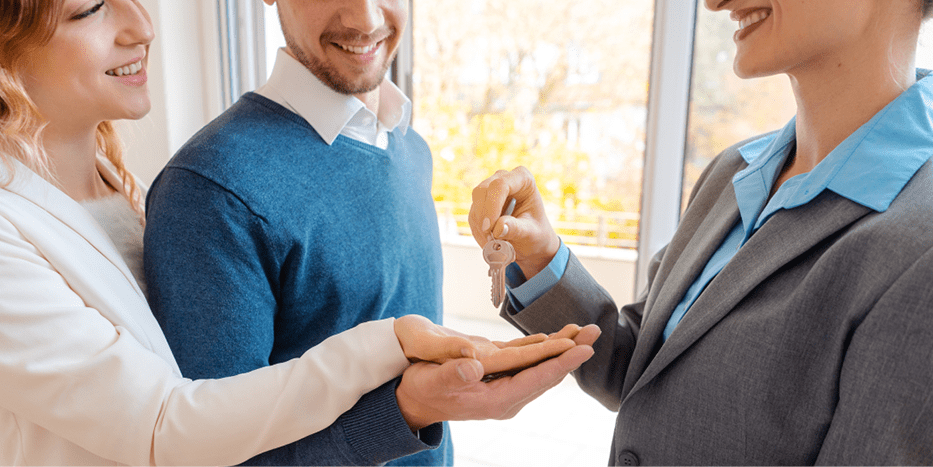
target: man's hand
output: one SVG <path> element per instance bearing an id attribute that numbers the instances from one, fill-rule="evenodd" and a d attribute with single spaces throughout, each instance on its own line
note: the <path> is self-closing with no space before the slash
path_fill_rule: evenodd
<path id="1" fill-rule="evenodd" d="M 550 336 L 543 334 L 530 335 L 507 342 L 491 341 L 483 337 L 467 335 L 445 327 L 437 325 L 421 315 L 406 315 L 395 320 L 395 332 L 405 355 L 411 362 L 431 362 L 441 364 L 464 357 L 478 359 L 485 369 L 486 375 L 519 370 L 560 354 L 576 345 L 573 339 L 580 330 L 579 326 L 569 324 L 561 331 Z"/>
<path id="2" fill-rule="evenodd" d="M 469 222 L 474 239 L 482 247 L 492 238 L 508 240 L 515 249 L 516 261 L 526 278 L 530 279 L 547 266 L 559 249 L 560 241 L 545 213 L 544 204 L 531 173 L 524 167 L 519 167 L 511 171 L 500 170 L 474 188 L 472 195 L 472 203 L 469 215 Z M 509 198 L 515 198 L 516 206 L 511 216 L 501 216 L 503 207 Z"/>
<path id="3" fill-rule="evenodd" d="M 573 346 L 556 356 L 524 370 L 513 376 L 506 376 L 487 382 L 482 381 L 483 376 L 489 372 L 479 360 L 462 358 L 448 361 L 442 364 L 422 362 L 410 366 L 405 372 L 396 392 L 398 403 L 404 417 L 413 431 L 441 421 L 458 420 L 509 419 L 527 404 L 557 384 L 569 373 L 577 368 L 593 355 L 592 345 L 601 332 L 597 326 L 590 325 L 580 329 L 576 327 L 567 327 L 544 341 L 527 346 L 505 347 L 522 349 L 538 347 L 539 353 L 533 361 L 544 359 L 549 349 L 541 345 L 550 342 L 561 342 L 569 340 L 566 336 L 572 335 Z M 524 360 L 530 360 L 527 355 L 523 355 Z"/>

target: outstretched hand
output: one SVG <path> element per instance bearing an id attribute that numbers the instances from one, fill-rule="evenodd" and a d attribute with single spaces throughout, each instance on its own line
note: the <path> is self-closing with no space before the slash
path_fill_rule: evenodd
<path id="1" fill-rule="evenodd" d="M 492 341 L 483 337 L 467 335 L 446 327 L 440 326 L 419 315 L 406 315 L 395 320 L 395 332 L 406 358 L 412 363 L 427 362 L 442 364 L 452 360 L 466 357 L 479 360 L 485 369 L 486 375 L 499 374 L 503 372 L 517 371 L 548 358 L 554 357 L 575 346 L 573 339 L 580 330 L 579 326 L 569 324 L 561 331 L 550 336 L 543 334 L 530 335 L 507 342 Z"/>
<path id="2" fill-rule="evenodd" d="M 532 362 L 544 360 L 511 376 L 507 375 L 490 381 L 483 381 L 484 375 L 491 373 L 480 360 L 467 358 L 453 359 L 441 364 L 423 361 L 412 365 L 405 372 L 396 393 L 399 406 L 410 427 L 416 430 L 437 422 L 448 420 L 508 419 L 514 416 L 527 404 L 554 386 L 593 355 L 592 345 L 601 332 L 597 326 L 591 325 L 581 328 L 571 325 L 541 341 L 526 345 L 518 345 L 524 339 L 531 341 L 541 337 L 531 336 L 507 343 L 492 344 L 498 349 L 485 359 L 492 368 L 498 365 L 507 369 L 526 366 Z M 573 344 L 554 357 L 548 359 L 545 355 L 568 342 Z M 503 356 L 490 358 L 498 354 Z"/>

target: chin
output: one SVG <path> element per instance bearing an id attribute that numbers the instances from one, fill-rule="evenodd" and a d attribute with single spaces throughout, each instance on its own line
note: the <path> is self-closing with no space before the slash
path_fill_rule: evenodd
<path id="1" fill-rule="evenodd" d="M 749 79 L 770 76 L 776 74 L 773 70 L 752 64 L 744 63 L 737 58 L 734 63 L 733 68 L 734 74 L 741 79 Z"/>
<path id="2" fill-rule="evenodd" d="M 121 119 L 132 120 L 137 120 L 141 119 L 146 116 L 150 112 L 151 108 L 151 104 L 147 99 L 145 102 L 141 102 L 131 108 L 127 108 L 125 114 Z"/>

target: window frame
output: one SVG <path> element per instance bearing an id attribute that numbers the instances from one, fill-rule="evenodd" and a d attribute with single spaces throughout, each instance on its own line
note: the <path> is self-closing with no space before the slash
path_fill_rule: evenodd
<path id="1" fill-rule="evenodd" d="M 688 117 L 696 22 L 697 0 L 656 0 L 647 109 L 646 144 L 640 211 L 638 254 L 634 295 L 644 289 L 647 283 L 647 267 L 652 256 L 669 242 L 678 224 L 680 215 L 683 166 L 687 139 Z M 220 32 L 224 108 L 229 107 L 234 99 L 246 90 L 257 88 L 265 83 L 265 52 L 262 3 L 251 0 L 217 0 L 218 21 Z M 413 51 L 414 0 L 409 0 L 409 25 L 402 40 L 397 57 L 389 72 L 392 81 L 414 101 L 412 80 L 415 57 Z M 236 28 L 227 27 L 234 21 L 238 24 Z"/>

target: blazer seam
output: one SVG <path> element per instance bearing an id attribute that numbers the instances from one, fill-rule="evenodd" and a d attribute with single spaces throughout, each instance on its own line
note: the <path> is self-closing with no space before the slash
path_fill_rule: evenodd
<path id="1" fill-rule="evenodd" d="M 16 428 L 18 437 L 18 441 L 20 446 L 20 451 L 22 454 L 23 463 L 28 466 L 30 463 L 26 457 L 28 452 L 25 443 L 23 439 L 23 431 L 20 424 L 18 420 L 18 415 L 11 412 Z"/>

